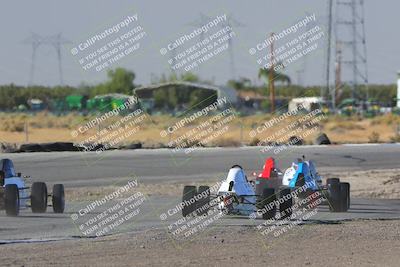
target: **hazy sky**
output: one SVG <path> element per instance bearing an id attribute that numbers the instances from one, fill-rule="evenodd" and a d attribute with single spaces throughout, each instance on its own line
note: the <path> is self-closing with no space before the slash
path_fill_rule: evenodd
<path id="1" fill-rule="evenodd" d="M 200 13 L 213 17 L 223 14 L 231 15 L 244 26 L 233 28 L 236 35 L 233 39 L 233 50 L 236 74 L 260 83 L 257 77 L 258 69 L 257 60 L 248 53 L 249 49 L 264 40 L 271 31 L 278 32 L 292 25 L 309 14 L 315 13 L 319 25 L 324 26 L 327 15 L 327 0 L 267 0 L 253 1 L 233 0 L 227 1 L 205 0 L 200 1 L 176 0 L 163 1 L 147 0 L 140 1 L 104 0 L 80 0 L 58 1 L 54 0 L 16 1 L 1 0 L 0 6 L 0 31 L 1 35 L 0 64 L 0 84 L 14 83 L 20 85 L 26 85 L 29 80 L 32 48 L 22 43 L 32 32 L 44 36 L 49 36 L 62 32 L 62 36 L 73 43 L 61 47 L 64 84 L 77 85 L 81 83 L 94 84 L 106 80 L 106 71 L 82 70 L 77 57 L 72 55 L 70 49 L 97 33 L 118 23 L 129 15 L 138 14 L 138 22 L 146 32 L 146 36 L 141 42 L 139 50 L 125 57 L 111 67 L 121 66 L 136 72 L 136 83 L 149 84 L 152 75 L 159 76 L 163 73 L 170 73 L 168 58 L 160 54 L 159 50 L 183 34 L 193 32 L 193 22 L 199 19 Z M 371 83 L 394 83 L 400 64 L 399 30 L 397 21 L 400 2 L 395 0 L 365 0 L 365 12 L 369 79 Z M 298 81 L 298 71 L 305 67 L 305 71 L 300 80 L 303 84 L 324 84 L 324 65 L 325 51 L 319 49 L 286 68 L 285 72 L 290 75 L 294 82 Z M 55 48 L 43 46 L 37 49 L 36 72 L 34 78 L 34 84 L 53 85 L 59 84 L 59 78 Z M 195 70 L 203 79 L 214 80 L 219 84 L 224 84 L 231 76 L 229 51 L 224 52 L 201 65 L 200 69 Z"/>

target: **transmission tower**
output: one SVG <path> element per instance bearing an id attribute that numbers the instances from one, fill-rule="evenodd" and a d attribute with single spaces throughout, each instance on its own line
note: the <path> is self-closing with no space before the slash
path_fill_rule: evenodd
<path id="1" fill-rule="evenodd" d="M 306 75 L 307 71 L 307 65 L 308 58 L 307 56 L 303 56 L 301 59 L 299 67 L 296 71 L 297 77 L 297 83 L 299 86 L 303 86 L 304 84 L 304 76 Z M 309 22 L 304 29 L 303 33 L 305 33 L 307 32 L 316 26 L 317 26 L 317 23 L 315 22 Z M 312 15 L 308 12 L 305 12 L 306 16 L 310 16 Z"/>
<path id="2" fill-rule="evenodd" d="M 31 64 L 29 78 L 28 84 L 31 85 L 32 85 L 34 76 L 35 68 L 36 52 L 38 47 L 42 44 L 43 40 L 43 38 L 37 34 L 33 33 L 31 33 L 31 36 L 26 39 L 21 43 L 26 44 L 30 44 L 32 47 L 32 49 Z"/>
<path id="3" fill-rule="evenodd" d="M 335 75 L 340 77 L 335 77 L 335 81 L 340 81 L 340 83 L 347 83 L 351 85 L 351 97 L 359 99 L 364 98 L 356 93 L 356 90 L 359 85 L 365 85 L 366 93 L 365 99 L 369 99 L 368 90 L 368 79 L 367 54 L 365 32 L 364 5 L 364 0 L 337 0 L 336 5 L 335 34 L 335 61 L 337 66 L 340 66 L 339 71 L 335 71 Z M 336 90 L 336 85 L 332 95 L 332 100 L 335 106 Z M 352 74 L 344 78 L 341 72 L 346 70 Z"/>
<path id="4" fill-rule="evenodd" d="M 36 63 L 35 65 L 36 59 L 36 52 L 39 46 L 43 45 L 47 45 L 55 48 L 57 54 L 58 66 L 60 83 L 62 86 L 63 82 L 62 62 L 61 51 L 61 45 L 72 43 L 71 42 L 62 37 L 61 33 L 51 36 L 43 37 L 33 32 L 30 37 L 26 38 L 22 43 L 24 44 L 28 44 L 32 46 L 32 53 L 30 73 L 29 80 L 28 84 L 32 86 L 34 78 Z"/>
<path id="5" fill-rule="evenodd" d="M 233 44 L 233 39 L 229 37 L 228 42 L 229 51 L 230 61 L 230 65 L 231 79 L 235 80 L 236 78 L 236 71 L 234 59 Z M 234 19 L 232 15 L 228 15 L 225 22 L 221 24 L 222 27 L 226 27 L 229 26 L 232 30 L 233 32 L 233 28 L 242 27 L 246 26 L 245 25 L 235 19 Z"/>
<path id="6" fill-rule="evenodd" d="M 211 18 L 207 16 L 200 12 L 199 19 L 195 21 L 194 22 L 189 24 L 190 26 L 201 27 L 206 24 L 211 20 Z M 204 32 L 202 31 L 199 36 L 200 42 L 203 42 L 204 38 Z M 198 73 L 201 73 L 201 64 L 199 64 L 198 69 Z"/>

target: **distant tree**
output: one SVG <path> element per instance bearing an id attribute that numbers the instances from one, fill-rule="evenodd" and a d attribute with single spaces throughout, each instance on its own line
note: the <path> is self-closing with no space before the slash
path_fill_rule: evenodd
<path id="1" fill-rule="evenodd" d="M 212 90 L 208 90 L 196 89 L 191 92 L 190 96 L 190 100 L 189 104 L 190 106 L 195 108 L 196 109 L 201 109 L 215 102 L 217 98 L 217 96 L 216 92 Z"/>
<path id="2" fill-rule="evenodd" d="M 185 72 L 187 73 L 182 74 L 180 78 L 181 81 L 192 82 L 199 82 L 200 80 L 198 76 L 190 72 Z"/>
<path id="3" fill-rule="evenodd" d="M 270 101 L 268 100 L 263 100 L 261 103 L 261 108 L 265 111 L 269 111 L 270 109 Z"/>
<path id="4" fill-rule="evenodd" d="M 233 88 L 237 90 L 249 90 L 253 89 L 252 86 L 251 80 L 247 78 L 242 77 L 237 80 L 229 80 L 227 84 L 228 86 Z"/>
<path id="5" fill-rule="evenodd" d="M 106 82 L 98 85 L 94 87 L 91 93 L 92 96 L 101 94 L 118 93 L 130 95 L 135 87 L 133 82 L 135 78 L 134 72 L 127 70 L 123 68 L 117 68 L 114 70 L 109 70 L 107 74 L 109 80 Z"/>

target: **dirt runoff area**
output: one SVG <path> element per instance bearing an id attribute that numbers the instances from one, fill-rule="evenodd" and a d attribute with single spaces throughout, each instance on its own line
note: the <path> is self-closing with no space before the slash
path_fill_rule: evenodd
<path id="1" fill-rule="evenodd" d="M 214 227 L 209 231 L 200 233 L 194 240 L 180 241 L 175 241 L 163 230 L 154 230 L 90 239 L 82 239 L 31 244 L 17 244 L 1 245 L 1 266 L 8 266 L 350 266 L 399 266 L 400 256 L 400 224 L 398 220 L 370 220 L 345 222 L 338 224 L 301 225 L 294 228 L 277 238 L 268 239 L 260 235 L 254 227 L 233 226 L 229 227 Z"/>

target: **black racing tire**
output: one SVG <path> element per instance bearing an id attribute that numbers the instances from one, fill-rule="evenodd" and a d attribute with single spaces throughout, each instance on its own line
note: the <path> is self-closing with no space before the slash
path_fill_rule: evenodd
<path id="1" fill-rule="evenodd" d="M 274 218 L 276 214 L 276 208 L 277 208 L 275 204 L 276 199 L 275 190 L 272 188 L 264 188 L 262 196 L 257 198 L 256 207 L 261 211 L 263 219 L 267 220 L 270 219 Z"/>
<path id="2" fill-rule="evenodd" d="M 5 193 L 4 198 L 6 214 L 8 216 L 18 216 L 19 212 L 20 205 L 19 196 L 19 190 L 16 184 L 7 184 L 5 187 Z"/>
<path id="3" fill-rule="evenodd" d="M 331 183 L 333 184 L 329 184 L 328 191 L 329 189 L 329 193 L 328 202 L 329 208 L 331 212 L 340 212 L 342 208 L 341 199 L 341 188 L 340 183 Z"/>
<path id="4" fill-rule="evenodd" d="M 31 193 L 31 198 L 30 196 L 31 202 L 31 208 L 33 213 L 45 213 L 47 209 L 47 197 L 48 197 L 46 184 L 42 182 L 35 182 L 32 184 Z"/>
<path id="5" fill-rule="evenodd" d="M 335 183 L 340 183 L 340 179 L 338 178 L 328 178 L 326 182 L 327 185 Z"/>
<path id="6" fill-rule="evenodd" d="M 52 204 L 54 213 L 63 213 L 65 208 L 65 200 L 64 185 L 62 184 L 56 184 L 53 186 L 52 197 Z"/>
<path id="7" fill-rule="evenodd" d="M 194 198 L 197 193 L 196 186 L 184 186 L 182 200 L 183 205 L 184 203 L 182 210 L 182 216 L 185 217 L 186 217 L 196 210 L 196 202 Z"/>
<path id="8" fill-rule="evenodd" d="M 198 193 L 199 200 L 197 202 L 196 206 L 197 214 L 200 215 L 207 214 L 210 208 L 209 203 L 210 205 L 210 190 L 209 186 L 199 186 L 198 190 L 197 194 Z"/>
<path id="9" fill-rule="evenodd" d="M 292 210 L 293 200 L 291 194 L 291 189 L 289 188 L 282 188 L 280 192 L 280 198 L 283 199 L 283 203 L 279 202 L 279 205 L 280 219 L 283 219 L 290 218 L 292 214 Z M 285 199 L 286 197 L 286 201 Z"/>
<path id="10" fill-rule="evenodd" d="M 347 212 L 350 206 L 350 184 L 345 182 L 341 183 L 340 184 L 340 188 L 341 206 L 341 211 L 343 212 Z"/>

